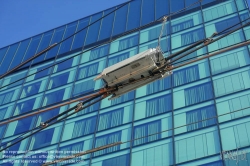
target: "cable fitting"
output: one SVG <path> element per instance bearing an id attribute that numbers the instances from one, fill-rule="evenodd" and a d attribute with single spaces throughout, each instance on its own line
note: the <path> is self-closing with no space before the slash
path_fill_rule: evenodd
<path id="1" fill-rule="evenodd" d="M 43 129 L 44 128 L 48 126 L 48 123 L 41 122 L 40 125 Z"/>
<path id="2" fill-rule="evenodd" d="M 82 110 L 83 105 L 81 101 L 80 103 L 77 104 L 75 110 L 75 112 L 78 112 L 81 108 Z"/>

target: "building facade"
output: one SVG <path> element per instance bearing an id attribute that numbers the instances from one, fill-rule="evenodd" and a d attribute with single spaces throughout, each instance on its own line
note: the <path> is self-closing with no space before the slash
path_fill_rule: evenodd
<path id="1" fill-rule="evenodd" d="M 1 165 L 35 165 L 39 162 L 51 161 L 63 155 L 71 155 L 76 152 L 88 150 L 112 143 L 122 141 L 121 145 L 112 147 L 65 162 L 57 165 L 128 166 L 206 165 L 212 166 L 229 165 L 250 165 L 250 56 L 250 47 L 244 46 L 183 67 L 174 71 L 171 76 L 142 87 L 130 92 L 115 100 L 106 99 L 26 139 L 2 152 Z M 164 52 L 164 56 L 177 52 L 197 41 L 210 37 L 215 32 L 221 32 L 225 29 L 239 23 L 243 25 L 249 17 L 249 9 L 245 0 L 204 0 L 190 7 L 197 0 L 134 0 L 111 14 L 73 36 L 23 67 L 15 73 L 0 80 L 0 122 L 32 112 L 38 111 L 39 109 L 72 99 L 102 88 L 103 82 L 93 80 L 103 69 L 145 50 L 156 47 L 162 24 L 155 21 L 164 16 L 178 11 L 186 7 L 184 11 L 169 17 L 161 39 L 161 47 Z M 6 72 L 54 43 L 59 42 L 85 27 L 119 7 L 112 8 L 62 26 L 0 49 L 0 76 Z M 40 114 L 25 118 L 0 126 L 1 149 L 11 144 L 13 139 L 38 126 L 43 122 L 77 104 L 75 103 Z M 216 42 L 197 51 L 180 60 L 174 65 L 250 39 L 250 26 L 237 31 Z M 124 33 L 142 26 L 144 27 L 126 35 Z M 103 43 L 100 47 L 84 51 Z"/>

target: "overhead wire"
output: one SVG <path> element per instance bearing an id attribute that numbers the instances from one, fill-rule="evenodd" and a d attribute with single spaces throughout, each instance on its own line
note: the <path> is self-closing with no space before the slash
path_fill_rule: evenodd
<path id="1" fill-rule="evenodd" d="M 158 132 L 152 133 L 153 134 L 148 134 L 148 135 L 136 138 L 126 141 L 114 142 L 107 145 L 99 146 L 101 147 L 110 145 L 117 146 L 131 142 L 133 142 L 137 140 L 143 139 L 151 136 L 157 135 L 162 133 L 167 132 L 184 127 L 194 124 L 195 124 L 209 120 L 216 119 L 216 123 L 218 123 L 219 117 L 220 117 L 237 112 L 245 110 L 249 108 L 250 108 L 250 107 L 245 107 L 247 108 L 244 108 L 237 110 L 229 112 L 215 116 L 201 120 L 199 120 L 195 122 L 190 123 L 176 127 L 168 129 Z M 49 165 L 51 164 L 55 164 L 55 161 L 51 161 L 53 162 L 49 162 Z M 98 150 L 95 151 L 95 152 L 100 150 L 97 149 L 100 148 L 98 147 L 94 148 Z M 77 157 L 81 156 L 79 152 L 78 154 L 76 157 Z M 64 161 L 68 159 L 65 159 L 68 157 L 66 157 L 65 156 Z M 78 162 L 82 161 L 83 160 L 79 160 Z M 45 163 L 45 165 L 48 165 L 48 164 Z M 101 150 L 104 150 L 102 149 L 104 148 L 100 149 Z M 69 159 L 73 158 L 71 157 L 72 158 L 67 158 Z M 249 116 L 248 114 L 247 116 Z M 108 146 L 107 148 L 109 148 Z M 82 155 L 84 155 L 83 153 Z M 59 158 L 58 160 L 60 160 Z"/>
<path id="2" fill-rule="evenodd" d="M 1 149 L 0 148 L 0 152 L 1 152 L 18 143 L 31 136 L 51 126 L 64 120 L 73 115 L 77 113 L 78 111 L 75 111 L 51 123 L 49 123 L 45 125 L 42 127 L 38 128 L 38 130 L 33 132 L 30 134 L 24 137 L 19 140 L 16 141 L 5 147 Z M 85 106 L 81 107 L 79 111 L 86 108 L 87 108 L 92 105 L 102 100 L 107 97 L 109 96 L 104 96 L 106 97 L 101 97 L 101 98 Z M 12 140 L 7 142 L 6 143 L 6 144 L 0 146 L 3 146 L 9 143 L 10 142 L 14 141 Z M 74 107 L 71 108 L 70 107 L 71 112 L 73 110 L 76 108 Z M 28 133 L 27 131 L 26 134 Z M 71 109 L 73 108 L 74 108 L 74 109 Z"/>
<path id="3" fill-rule="evenodd" d="M 57 65 L 55 64 L 53 65 L 48 68 L 55 66 L 54 65 Z M 198 2 L 203 1 L 201 0 Z M 99 46 L 100 45 L 96 46 L 99 47 Z M 72 58 L 71 56 L 70 60 Z M 61 61 L 60 61 L 61 63 L 63 62 Z M 25 139 L 27 137 L 26 135 Z M 136 29 L 138 29 L 137 27 Z M 101 45 L 103 45 L 102 43 Z M 93 49 L 92 47 L 91 49 Z M 88 49 L 87 51 L 89 51 Z M 81 52 L 80 54 L 82 54 Z M 67 58 L 66 60 L 68 60 Z M 64 115 L 63 113 L 62 115 Z M 53 120 L 55 120 L 54 118 Z M 197 2 L 196 1 L 196 3 L 197 3 Z M 249 18 L 248 17 L 248 19 L 249 19 Z M 247 19 L 246 18 L 246 20 L 247 20 Z M 245 21 L 245 20 L 244 19 L 244 21 Z M 139 28 L 140 28 L 140 27 L 139 26 Z M 241 26 L 241 28 L 242 28 L 242 27 Z M 19 79 L 19 81 L 20 81 L 20 80 Z M 1 89 L 1 88 L 0 87 L 0 89 Z M 91 104 L 92 106 L 92 103 Z M 74 113 L 75 113 L 75 112 L 74 111 Z M 39 129 L 39 131 L 40 131 L 40 130 Z M 36 132 L 35 131 L 35 133 L 36 133 Z M 14 145 L 14 144 L 13 143 L 13 145 Z M 5 146 L 5 148 L 6 148 L 6 147 Z M 8 148 L 8 147 L 7 146 L 7 148 Z"/>
<path id="4" fill-rule="evenodd" d="M 91 26 L 99 21 L 113 13 L 118 10 L 132 1 L 134 0 L 128 0 L 130 1 L 126 2 L 114 10 L 102 17 L 91 23 L 85 27 L 76 32 L 69 36 L 57 43 L 54 43 L 50 46 L 45 49 L 39 53 L 33 56 L 29 59 L 17 66 L 12 69 L 1 75 L 0 74 L 0 79 L 1 79 L 17 70 L 19 68 L 23 66 L 29 62 L 33 60 L 38 57 L 44 53 L 45 53 L 54 47 L 58 45 L 67 40 L 75 35 Z"/>
<path id="5" fill-rule="evenodd" d="M 64 62 L 75 57 L 80 55 L 91 50 L 106 44 L 116 40 L 117 39 L 124 36 L 132 33 L 145 28 L 155 24 L 158 22 L 161 22 L 163 18 L 166 16 L 161 17 L 155 21 L 153 21 L 145 25 L 133 29 L 123 33 L 122 34 L 115 37 L 107 41 L 90 48 L 77 54 L 59 62 L 55 63 L 52 65 L 44 68 L 36 72 L 24 77 L 13 82 L 8 84 L 1 87 L 0 88 L 1 89 L 18 82 L 31 76 L 48 69 L 54 66 Z M 194 3 L 176 12 L 169 15 L 169 17 L 177 14 L 195 5 L 204 0 L 199 0 Z M 89 26 L 93 24 L 94 22 L 91 24 L 87 26 Z M 131 1 L 133 1 L 134 0 L 130 0 L 128 3 Z M 98 20 L 95 22 L 99 21 L 101 20 Z M 122 7 L 121 5 L 120 9 Z M 79 32 L 78 30 L 77 34 Z M 112 13 L 108 13 L 110 14 Z M 104 16 L 107 16 L 108 14 L 107 15 Z M 84 30 L 83 28 L 82 30 Z"/>

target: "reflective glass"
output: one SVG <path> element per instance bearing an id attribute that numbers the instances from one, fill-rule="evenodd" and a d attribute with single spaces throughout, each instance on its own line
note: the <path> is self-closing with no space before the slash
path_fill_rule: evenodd
<path id="1" fill-rule="evenodd" d="M 140 15 L 141 11 L 140 13 L 141 5 L 141 0 L 137 0 L 130 2 L 129 6 L 128 15 L 127 27 L 126 30 L 130 30 L 136 28 L 140 26 Z"/>
<path id="2" fill-rule="evenodd" d="M 2 63 L 0 67 L 0 75 L 4 74 L 7 70 L 8 71 L 9 66 L 12 60 L 12 59 L 16 53 L 16 51 L 19 45 L 19 43 L 15 43 L 17 44 L 11 45 L 6 54 L 4 59 L 3 59 Z"/>
<path id="3" fill-rule="evenodd" d="M 154 21 L 155 17 L 154 19 L 155 13 L 155 2 L 151 0 L 152 1 L 147 0 L 143 0 L 142 3 L 142 11 L 141 26 L 142 26 L 151 22 Z"/>
<path id="4" fill-rule="evenodd" d="M 101 40 L 109 38 L 111 36 L 113 25 L 114 16 L 114 12 L 113 11 L 116 9 L 114 8 L 112 9 L 110 9 L 106 11 L 104 11 L 104 16 L 110 13 L 111 12 L 113 12 L 113 13 L 102 19 L 101 30 L 100 28 L 100 33 L 98 41 L 102 41 Z"/>
<path id="5" fill-rule="evenodd" d="M 183 9 L 184 7 L 184 0 L 170 0 L 170 9 L 171 13 L 173 13 Z"/>
<path id="6" fill-rule="evenodd" d="M 35 67 L 37 68 L 33 68 L 29 71 L 28 75 L 30 76 L 26 78 L 26 82 L 27 82 L 41 78 L 46 76 L 49 75 L 52 69 L 52 67 L 48 67 L 52 65 L 52 63 L 50 64 L 46 64 L 41 66 Z"/>
<path id="7" fill-rule="evenodd" d="M 75 35 L 73 43 L 71 50 L 72 50 L 82 47 L 84 43 L 86 35 L 87 29 L 87 28 L 83 30 L 82 29 L 88 26 L 89 22 L 89 18 L 85 18 L 85 19 L 80 20 L 78 24 L 76 32 L 79 32 Z"/>
<path id="8" fill-rule="evenodd" d="M 4 58 L 7 51 L 9 47 L 5 47 L 5 48 L 0 49 L 0 65 L 1 63 Z"/>
<path id="9" fill-rule="evenodd" d="M 10 66 L 10 70 L 11 69 L 15 67 L 20 64 L 23 58 L 23 56 L 24 56 L 28 46 L 30 42 L 30 39 L 28 39 L 26 40 L 21 42 L 16 53 L 14 58 Z"/>
<path id="10" fill-rule="evenodd" d="M 28 71 L 23 71 L 25 72 L 20 72 L 16 74 L 10 75 L 12 76 L 5 77 L 3 81 L 2 82 L 1 88 L 2 87 L 4 87 L 0 89 L 2 90 L 7 89 L 14 87 L 16 87 L 24 82 L 24 79 L 22 79 L 26 76 L 27 72 Z M 18 81 L 19 80 L 21 81 Z"/>
<path id="11" fill-rule="evenodd" d="M 23 89 L 22 90 L 20 98 L 22 98 L 34 95 L 35 94 L 39 93 L 44 91 L 47 84 L 47 79 L 43 79 L 45 80 L 42 80 L 34 82 L 24 85 Z"/>
<path id="12" fill-rule="evenodd" d="M 84 45 L 88 45 L 93 43 L 97 41 L 99 33 L 100 26 L 101 22 L 101 20 L 99 20 L 99 21 L 88 27 L 88 30 L 86 40 Z M 91 17 L 91 19 L 90 24 L 96 21 L 102 17 L 103 13 L 102 12 L 100 13 L 96 14 Z"/>
<path id="13" fill-rule="evenodd" d="M 129 5 L 126 5 L 124 6 L 118 10 L 116 11 L 115 15 L 115 19 L 114 24 L 113 33 L 112 35 L 114 36 L 119 34 L 125 31 L 126 27 L 127 18 L 128 6 Z"/>
<path id="14" fill-rule="evenodd" d="M 81 63 L 83 63 L 97 59 L 105 56 L 108 55 L 109 51 L 109 44 L 105 45 L 104 45 L 100 47 L 93 49 L 82 54 L 81 61 Z"/>
<path id="15" fill-rule="evenodd" d="M 169 14 L 169 1 L 167 0 L 157 0 L 155 1 L 156 9 L 156 20 L 157 20 L 163 17 L 164 16 Z"/>
<path id="16" fill-rule="evenodd" d="M 70 50 L 72 44 L 73 36 L 63 42 L 61 43 L 60 48 L 59 54 L 65 53 L 66 52 Z M 69 24 L 66 29 L 65 32 L 63 39 L 65 39 L 74 34 L 76 29 L 77 23 L 79 22 L 76 22 Z"/>
<path id="17" fill-rule="evenodd" d="M 51 45 L 55 43 L 57 43 L 61 41 L 63 37 L 65 28 L 65 26 L 59 28 L 58 27 L 55 31 L 51 41 L 50 44 Z M 45 59 L 49 59 L 56 56 L 58 52 L 59 47 L 58 45 L 52 48 L 52 49 L 47 52 L 46 57 Z"/>
<path id="18" fill-rule="evenodd" d="M 54 31 L 55 30 L 44 33 L 42 39 L 41 38 L 41 43 L 39 45 L 37 52 L 38 53 L 42 51 L 47 48 L 50 44 L 50 42 L 54 32 Z M 36 63 L 41 61 L 44 60 L 45 56 L 46 53 L 45 53 L 41 55 L 34 60 L 33 59 L 33 63 Z"/>
<path id="19" fill-rule="evenodd" d="M 57 102 L 61 102 L 61 101 L 69 99 L 71 91 L 71 87 L 70 86 L 72 85 L 67 86 L 69 87 L 65 87 L 51 91 L 46 93 L 44 97 L 43 105 L 41 106 L 45 106 L 57 103 Z"/>
<path id="20" fill-rule="evenodd" d="M 53 89 L 57 87 L 59 87 L 72 82 L 74 80 L 75 76 L 75 70 L 71 70 L 71 71 L 60 73 L 62 74 L 56 74 L 55 76 L 51 76 L 48 87 L 48 89 Z"/>
<path id="21" fill-rule="evenodd" d="M 40 42 L 40 40 L 42 36 L 43 35 L 40 35 L 32 38 L 28 48 L 24 57 L 22 61 L 23 62 L 28 59 L 32 57 L 37 53 L 37 49 Z M 30 62 L 27 64 L 23 66 L 29 66 Z"/>

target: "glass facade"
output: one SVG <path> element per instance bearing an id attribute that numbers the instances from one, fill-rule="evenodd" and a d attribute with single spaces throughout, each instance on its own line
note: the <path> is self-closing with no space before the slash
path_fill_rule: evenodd
<path id="1" fill-rule="evenodd" d="M 0 157 L 0 165 L 37 165 L 33 163 L 21 163 L 22 160 L 36 160 L 42 156 L 42 162 L 53 160 L 63 153 L 50 153 L 51 151 L 68 152 L 67 155 L 72 155 L 74 151 L 84 151 L 112 143 L 122 141 L 122 144 L 76 158 L 65 165 L 98 166 L 152 166 L 185 165 L 228 166 L 235 165 L 236 161 L 228 158 L 221 158 L 222 152 L 245 152 L 245 160 L 238 161 L 238 165 L 250 165 L 250 129 L 250 46 L 244 46 L 185 66 L 173 71 L 172 75 L 139 88 L 114 100 L 105 99 L 50 127 L 34 135 L 7 149 L 5 155 L 13 151 L 17 152 L 11 157 Z M 96 45 L 114 38 L 128 31 L 148 24 L 164 16 L 187 7 L 197 0 L 134 0 L 118 10 L 78 33 L 31 62 L 15 73 L 0 80 L 0 122 L 32 112 L 85 94 L 103 88 L 103 81 L 92 81 L 103 69 L 150 48 L 156 48 L 162 24 L 151 25 L 93 49 L 85 51 Z M 215 32 L 220 32 L 233 25 L 249 18 L 249 9 L 245 0 L 203 0 L 185 11 L 170 17 L 166 24 L 161 41 L 161 47 L 166 57 L 171 54 L 183 49 L 195 42 L 209 37 Z M 57 28 L 11 45 L 0 49 L 0 75 L 4 73 L 49 46 L 66 38 L 109 13 L 114 11 L 118 6 Z M 0 126 L 0 137 L 1 149 L 11 144 L 13 139 L 38 126 L 43 122 L 75 105 L 77 103 L 60 107 L 53 110 L 25 118 Z M 237 31 L 216 42 L 201 49 L 176 62 L 176 64 L 250 39 L 250 26 Z"/>

